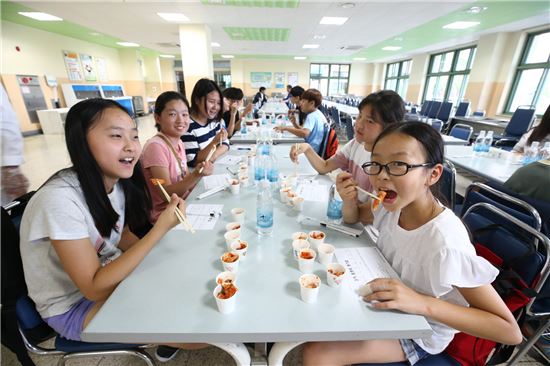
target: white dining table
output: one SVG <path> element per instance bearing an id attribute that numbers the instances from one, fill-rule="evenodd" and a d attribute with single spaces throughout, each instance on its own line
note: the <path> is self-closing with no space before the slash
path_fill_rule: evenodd
<path id="1" fill-rule="evenodd" d="M 416 338 L 428 336 L 433 332 L 424 317 L 395 311 L 381 311 L 372 309 L 355 294 L 351 287 L 344 284 L 338 288 L 328 287 L 326 280 L 326 269 L 319 263 L 315 263 L 314 271 L 322 280 L 317 303 L 308 304 L 301 301 L 298 280 L 302 273 L 291 253 L 291 235 L 295 232 L 321 229 L 318 224 L 301 223 L 299 213 L 275 197 L 273 235 L 261 237 L 257 235 L 255 226 L 256 190 L 253 186 L 241 189 L 238 195 L 225 190 L 201 200 L 196 197 L 206 189 L 200 181 L 187 199 L 187 204 L 222 204 L 223 210 L 212 230 L 197 230 L 195 234 L 180 230 L 172 230 L 165 235 L 130 275 L 121 282 L 83 332 L 82 339 L 89 342 L 171 343 L 190 342 L 206 342 L 231 351 L 230 347 L 239 342 L 280 342 L 284 345 L 313 341 Z M 241 238 L 250 244 L 246 260 L 241 262 L 237 275 L 238 297 L 235 312 L 222 315 L 217 309 L 213 293 L 216 275 L 223 271 L 220 257 L 227 249 L 223 235 L 228 222 L 233 221 L 229 211 L 236 207 L 244 208 L 245 214 Z M 358 238 L 325 228 L 326 240 L 337 248 L 351 248 L 375 245 L 365 232 Z M 299 161 L 299 183 L 309 185 L 331 185 L 331 180 L 326 176 L 317 175 L 302 154 Z M 288 145 L 273 146 L 281 174 L 293 174 L 295 166 L 288 157 Z M 304 214 L 321 219 L 325 218 L 326 202 L 305 201 Z M 225 173 L 228 166 L 216 163 L 214 173 L 219 174 Z M 233 149 L 228 154 L 242 155 L 248 151 Z M 246 363 L 242 357 L 233 356 L 237 363 Z"/>

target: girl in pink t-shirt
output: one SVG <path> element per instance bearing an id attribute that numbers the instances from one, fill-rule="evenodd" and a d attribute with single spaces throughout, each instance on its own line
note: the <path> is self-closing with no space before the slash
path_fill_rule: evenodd
<path id="1" fill-rule="evenodd" d="M 151 181 L 152 177 L 164 180 L 164 187 L 169 194 L 175 193 L 179 196 L 186 197 L 202 176 L 211 175 L 214 165 L 210 162 L 200 162 L 193 172 L 189 172 L 187 167 L 185 149 L 180 137 L 187 132 L 190 123 L 189 112 L 189 105 L 184 96 L 177 92 L 171 91 L 160 94 L 155 103 L 154 116 L 159 133 L 146 142 L 140 159 L 143 170 L 152 199 L 153 208 L 151 214 L 151 221 L 155 222 L 160 214 L 165 208 L 167 204 L 160 190 Z"/>
<path id="2" fill-rule="evenodd" d="M 370 161 L 370 153 L 374 142 L 384 128 L 394 123 L 403 122 L 405 110 L 403 100 L 398 94 L 390 90 L 382 90 L 369 95 L 362 100 L 358 107 L 359 113 L 354 126 L 354 138 L 350 141 L 332 157 L 326 160 L 322 159 L 311 147 L 308 143 L 304 143 L 293 145 L 290 152 L 290 159 L 296 163 L 299 154 L 303 152 L 311 165 L 321 174 L 326 174 L 339 168 L 350 173 L 358 186 L 371 192 L 372 187 L 367 176 L 361 166 L 366 162 Z"/>

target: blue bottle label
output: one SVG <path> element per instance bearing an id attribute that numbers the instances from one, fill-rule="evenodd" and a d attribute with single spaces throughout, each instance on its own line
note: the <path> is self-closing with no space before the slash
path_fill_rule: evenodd
<path id="1" fill-rule="evenodd" d="M 342 210 L 343 202 L 339 200 L 333 199 L 331 199 L 328 205 L 327 210 L 327 217 L 330 219 L 336 220 L 342 218 Z"/>
<path id="2" fill-rule="evenodd" d="M 273 225 L 273 213 L 272 211 L 262 210 L 258 209 L 257 214 L 257 226 L 260 228 L 267 229 L 272 227 Z"/>

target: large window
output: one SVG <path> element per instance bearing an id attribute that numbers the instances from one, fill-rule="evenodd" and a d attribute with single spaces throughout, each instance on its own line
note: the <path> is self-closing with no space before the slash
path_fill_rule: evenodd
<path id="1" fill-rule="evenodd" d="M 406 99 L 406 95 L 409 79 L 411 64 L 411 60 L 406 60 L 404 61 L 388 64 L 386 69 L 385 84 L 384 89 L 388 89 L 396 91 L 403 99 Z"/>
<path id="2" fill-rule="evenodd" d="M 430 60 L 423 100 L 448 100 L 457 102 L 463 98 L 467 84 L 476 49 L 475 47 L 469 47 L 432 55 Z"/>
<path id="3" fill-rule="evenodd" d="M 310 66 L 310 88 L 318 89 L 323 96 L 340 95 L 345 95 L 348 91 L 350 68 L 350 64 L 320 64 L 312 63 Z"/>
<path id="4" fill-rule="evenodd" d="M 506 105 L 505 112 L 513 113 L 519 105 L 533 105 L 536 109 L 536 114 L 542 115 L 550 103 L 550 78 L 549 74 L 550 66 L 550 31 L 544 31 L 546 32 L 530 34 L 525 45 L 520 62 L 517 68 L 511 90 Z"/>

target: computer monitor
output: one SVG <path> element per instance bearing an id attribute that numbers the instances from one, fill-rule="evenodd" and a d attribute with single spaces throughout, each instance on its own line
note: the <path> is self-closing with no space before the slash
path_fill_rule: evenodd
<path id="1" fill-rule="evenodd" d="M 113 98 L 113 100 L 114 100 L 127 110 L 131 117 L 133 118 L 135 117 L 135 113 L 132 100 L 132 97 L 122 97 L 120 98 Z"/>

